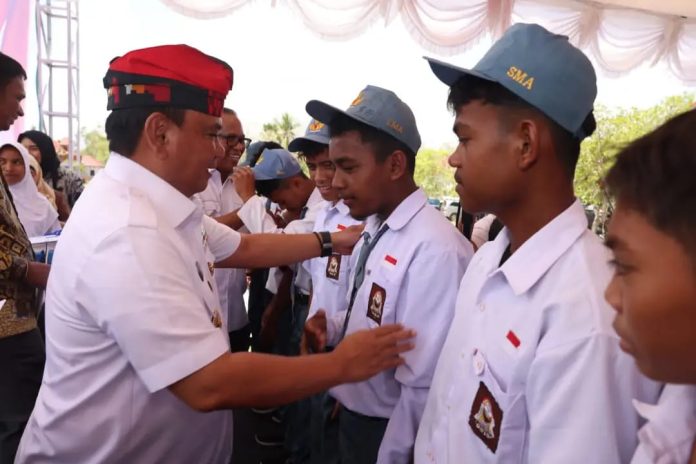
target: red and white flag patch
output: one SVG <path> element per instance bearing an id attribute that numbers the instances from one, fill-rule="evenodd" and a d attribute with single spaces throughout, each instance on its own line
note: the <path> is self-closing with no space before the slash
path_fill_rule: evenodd
<path id="1" fill-rule="evenodd" d="M 388 254 L 387 254 L 382 261 L 382 265 L 386 268 L 390 270 L 392 270 L 396 267 L 398 260 L 392 256 Z"/>
<path id="2" fill-rule="evenodd" d="M 339 224 L 337 225 L 337 229 L 338 231 L 342 231 L 346 230 L 346 226 L 342 225 L 343 224 Z"/>
<path id="3" fill-rule="evenodd" d="M 518 335 L 512 330 L 508 330 L 508 331 L 503 342 L 504 348 L 505 351 L 512 356 L 518 356 L 521 350 L 521 341 Z"/>

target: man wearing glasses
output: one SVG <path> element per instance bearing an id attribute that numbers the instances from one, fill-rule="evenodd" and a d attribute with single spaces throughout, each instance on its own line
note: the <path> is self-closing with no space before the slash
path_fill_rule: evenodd
<path id="1" fill-rule="evenodd" d="M 230 213 L 239 209 L 244 203 L 235 190 L 231 175 L 251 140 L 245 137 L 241 123 L 235 111 L 224 107 L 222 115 L 222 129 L 217 138 L 224 150 L 224 156 L 217 161 L 216 169 L 211 170 L 207 188 L 194 196 L 194 201 L 200 204 L 206 215 L 210 216 L 222 223 L 229 225 L 226 216 Z M 250 328 L 243 296 L 246 289 L 246 273 L 244 269 L 231 269 L 215 269 L 214 274 L 218 289 L 223 320 L 227 324 L 232 352 L 247 351 L 250 343 Z M 247 233 L 246 227 L 239 230 Z"/>

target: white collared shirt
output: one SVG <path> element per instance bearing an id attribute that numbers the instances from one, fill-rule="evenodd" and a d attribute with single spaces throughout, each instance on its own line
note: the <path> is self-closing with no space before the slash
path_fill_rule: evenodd
<path id="1" fill-rule="evenodd" d="M 234 253 L 240 242 L 240 234 L 203 215 L 199 207 L 159 177 L 129 159 L 112 152 L 105 168 L 87 187 L 72 212 L 55 251 L 46 300 L 47 357 L 42 386 L 21 442 L 16 463 L 79 463 L 172 462 L 229 463 L 232 445 L 232 420 L 231 411 L 197 412 L 173 395 L 167 387 L 193 373 L 230 350 L 226 330 L 213 326 L 212 316 L 220 303 L 208 265 L 212 255 L 219 260 Z"/>
<path id="2" fill-rule="evenodd" d="M 689 462 L 696 437 L 696 385 L 685 385 L 667 384 L 664 388 L 657 405 L 644 403 L 636 400 L 633 405 L 641 416 L 648 421 L 638 432 L 639 445 L 630 464 L 685 464 Z"/>
<path id="3" fill-rule="evenodd" d="M 379 373 L 367 381 L 342 385 L 331 389 L 330 393 L 348 409 L 367 416 L 390 418 L 380 449 L 377 462 L 381 464 L 410 463 L 418 424 L 425 404 L 434 368 L 453 316 L 458 284 L 473 253 L 473 247 L 440 212 L 428 206 L 426 194 L 420 188 L 401 202 L 386 220 L 389 230 L 382 235 L 366 261 L 364 281 L 357 291 L 346 333 L 398 322 L 416 330 L 415 348 L 402 356 L 406 363 L 396 369 Z M 338 342 L 346 312 L 344 311 L 327 320 L 327 337 L 329 346 Z M 372 216 L 367 219 L 365 231 L 374 237 L 380 226 L 378 217 Z M 363 243 L 362 239 L 351 256 L 351 273 L 355 274 L 355 264 Z"/>
<path id="4" fill-rule="evenodd" d="M 231 332 L 242 328 L 249 323 L 243 296 L 246 289 L 246 269 L 219 269 L 214 270 L 214 276 L 220 297 L 220 304 L 227 329 Z M 233 185 L 232 178 L 227 178 L 222 182 L 220 173 L 216 170 L 212 170 L 208 184 L 205 190 L 193 196 L 193 200 L 201 206 L 206 215 L 215 218 L 239 209 L 243 204 Z M 246 228 L 242 227 L 239 232 L 249 232 Z"/>
<path id="5" fill-rule="evenodd" d="M 247 227 L 251 233 L 276 233 L 299 234 L 312 232 L 317 213 L 324 208 L 324 202 L 318 189 L 314 188 L 305 205 L 307 209 L 303 218 L 291 221 L 285 228 L 278 227 L 265 209 L 265 200 L 258 196 L 251 197 L 238 212 L 239 217 Z M 290 266 L 295 274 L 294 285 L 301 292 L 308 295 L 311 289 L 311 280 L 308 273 L 301 267 Z M 277 268 L 271 268 L 267 282 L 266 288 L 273 293 L 277 293 L 278 287 L 283 273 Z"/>
<path id="6" fill-rule="evenodd" d="M 506 229 L 478 251 L 461 282 L 454 319 L 437 366 L 427 404 L 418 433 L 415 450 L 415 463 L 457 464 L 466 459 L 478 463 L 624 463 L 629 461 L 635 447 L 639 421 L 630 399 L 655 400 L 660 386 L 644 377 L 637 371 L 633 360 L 619 349 L 618 339 L 611 325 L 615 313 L 604 300 L 604 291 L 611 278 L 610 253 L 589 229 L 582 205 L 577 201 L 525 242 L 501 267 L 499 262 L 510 242 Z"/>
<path id="7" fill-rule="evenodd" d="M 309 318 L 320 309 L 324 310 L 330 319 L 335 314 L 347 308 L 347 295 L 349 291 L 350 261 L 350 256 L 344 256 L 335 254 L 329 257 L 319 257 L 303 262 L 303 266 L 311 278 L 312 298 L 309 313 Z M 350 216 L 349 208 L 341 201 L 334 203 L 324 201 L 324 209 L 318 212 L 313 230 L 335 232 L 343 230 L 347 227 L 362 223 Z"/>

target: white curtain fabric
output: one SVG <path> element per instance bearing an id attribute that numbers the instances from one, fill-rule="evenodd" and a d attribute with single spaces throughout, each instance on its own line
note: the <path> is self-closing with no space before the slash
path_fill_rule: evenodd
<path id="1" fill-rule="evenodd" d="M 475 44 L 481 36 L 499 37 L 513 22 L 536 22 L 554 32 L 568 35 L 571 41 L 591 54 L 598 65 L 610 74 L 620 75 L 642 65 L 665 61 L 676 76 L 688 85 L 696 85 L 696 19 L 649 11 L 629 9 L 587 1 L 573 0 L 271 0 L 273 8 L 280 3 L 288 6 L 301 17 L 305 25 L 323 38 L 341 40 L 355 37 L 377 22 L 387 25 L 397 17 L 401 19 L 415 40 L 427 49 L 440 54 L 457 54 Z M 196 18 L 218 18 L 232 13 L 253 0 L 160 0 L 166 5 L 182 14 Z"/>

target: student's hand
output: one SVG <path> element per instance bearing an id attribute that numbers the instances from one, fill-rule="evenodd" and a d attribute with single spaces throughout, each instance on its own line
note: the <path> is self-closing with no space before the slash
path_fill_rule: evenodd
<path id="1" fill-rule="evenodd" d="M 411 340 L 416 335 L 413 330 L 403 328 L 400 324 L 389 324 L 374 329 L 355 332 L 343 339 L 331 354 L 335 356 L 342 370 L 343 383 L 356 382 L 365 380 L 382 371 L 396 367 L 404 363 L 401 353 L 411 350 L 415 346 Z"/>
<path id="2" fill-rule="evenodd" d="M 236 168 L 231 176 L 233 181 L 233 185 L 237 193 L 244 202 L 247 201 L 255 195 L 255 177 L 251 167 L 245 166 Z"/>
<path id="3" fill-rule="evenodd" d="M 360 238 L 364 228 L 363 224 L 351 226 L 342 231 L 336 232 L 331 234 L 332 240 L 333 252 L 345 255 L 351 254 L 354 246 Z"/>
<path id="4" fill-rule="evenodd" d="M 327 322 L 325 310 L 318 310 L 315 315 L 307 320 L 304 327 L 303 342 L 303 349 L 308 353 L 310 348 L 316 353 L 320 353 L 324 351 L 326 346 L 327 333 Z"/>

